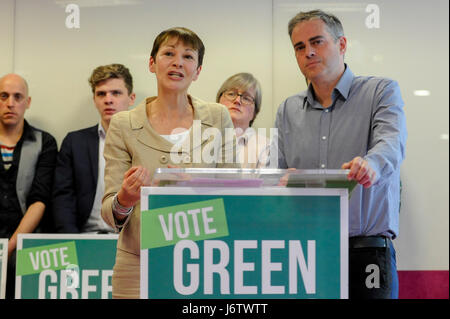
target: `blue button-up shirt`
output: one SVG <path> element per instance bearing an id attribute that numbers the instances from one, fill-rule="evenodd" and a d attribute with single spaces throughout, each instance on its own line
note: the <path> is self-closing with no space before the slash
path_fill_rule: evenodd
<path id="1" fill-rule="evenodd" d="M 349 201 L 349 236 L 360 236 L 383 235 L 394 238 L 398 235 L 399 227 L 400 183 L 400 165 L 404 158 L 407 133 L 402 97 L 397 82 L 386 78 L 354 76 L 347 66 L 332 94 L 332 105 L 325 109 L 315 98 L 311 84 L 308 90 L 287 98 L 278 109 L 275 126 L 278 130 L 278 167 L 283 168 L 316 169 L 340 169 L 343 163 L 351 160 L 357 156 L 363 157 L 376 172 L 376 182 L 369 188 L 364 188 L 360 185 L 356 186 Z"/>

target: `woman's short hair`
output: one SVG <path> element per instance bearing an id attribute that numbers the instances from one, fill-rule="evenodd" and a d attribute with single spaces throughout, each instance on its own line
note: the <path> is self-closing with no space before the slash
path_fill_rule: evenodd
<path id="1" fill-rule="evenodd" d="M 179 39 L 186 45 L 191 47 L 198 52 L 198 66 L 202 65 L 205 49 L 204 45 L 201 39 L 192 31 L 186 28 L 182 27 L 175 27 L 163 31 L 156 37 L 154 41 L 153 46 L 151 53 L 151 58 L 156 59 L 157 52 L 159 51 L 160 47 L 170 39 L 175 38 Z"/>
<path id="2" fill-rule="evenodd" d="M 248 126 L 251 126 L 260 110 L 261 107 L 262 95 L 261 87 L 259 81 L 250 73 L 238 73 L 233 75 L 226 80 L 222 85 L 218 91 L 216 97 L 216 102 L 220 102 L 219 101 L 221 97 L 224 92 L 233 88 L 242 90 L 247 91 L 252 88 L 256 89 L 255 90 L 255 106 L 254 115 Z"/>
<path id="3" fill-rule="evenodd" d="M 103 81 L 114 78 L 123 79 L 129 95 L 133 92 L 133 81 L 132 76 L 128 68 L 121 64 L 110 64 L 108 65 L 100 66 L 94 69 L 89 79 L 89 83 L 92 89 L 92 92 L 95 93 L 95 89 L 98 84 Z"/>

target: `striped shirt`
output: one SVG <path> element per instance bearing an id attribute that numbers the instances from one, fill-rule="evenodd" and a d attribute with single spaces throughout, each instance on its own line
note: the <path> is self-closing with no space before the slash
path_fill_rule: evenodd
<path id="1" fill-rule="evenodd" d="M 5 170 L 7 170 L 11 167 L 13 160 L 13 153 L 15 148 L 15 144 L 14 146 L 8 146 L 1 144 L 0 143 L 1 153 L 1 154 Z"/>

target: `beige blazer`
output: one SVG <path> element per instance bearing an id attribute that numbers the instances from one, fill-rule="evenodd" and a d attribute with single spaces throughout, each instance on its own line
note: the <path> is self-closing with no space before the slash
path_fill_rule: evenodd
<path id="1" fill-rule="evenodd" d="M 225 128 L 233 128 L 233 123 L 226 107 L 217 103 L 208 103 L 189 95 L 194 111 L 194 120 L 200 120 L 202 133 L 205 129 L 215 127 L 221 132 L 223 139 L 221 143 L 222 159 L 209 164 L 203 163 L 194 163 L 198 161 L 191 160 L 190 156 L 198 146 L 202 149 L 209 144 L 208 148 L 211 148 L 211 136 L 201 136 L 201 141 L 193 140 L 193 129 L 190 133 L 190 155 L 186 152 L 173 152 L 173 144 L 169 142 L 152 129 L 147 116 L 146 105 L 157 97 L 148 98 L 132 110 L 117 113 L 112 118 L 107 132 L 104 151 L 105 165 L 105 192 L 102 202 L 102 217 L 112 228 L 119 229 L 112 212 L 112 204 L 113 196 L 120 190 L 125 172 L 131 167 L 140 165 L 146 167 L 152 176 L 156 168 L 165 167 L 169 164 L 176 165 L 180 167 L 241 167 L 237 164 L 225 164 L 225 149 L 234 148 L 235 139 L 232 143 L 225 143 Z M 140 203 L 139 201 L 125 221 L 118 240 L 118 248 L 133 254 L 140 255 Z M 183 163 L 173 163 L 171 155 L 182 155 Z"/>

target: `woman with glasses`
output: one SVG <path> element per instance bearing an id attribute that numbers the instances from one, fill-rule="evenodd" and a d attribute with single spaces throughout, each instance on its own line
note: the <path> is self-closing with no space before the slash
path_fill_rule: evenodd
<path id="1" fill-rule="evenodd" d="M 251 73 L 238 73 L 228 78 L 222 85 L 217 93 L 216 102 L 220 103 L 226 106 L 229 112 L 235 128 L 237 139 L 236 145 L 239 161 L 243 168 L 261 168 L 266 167 L 269 157 L 269 142 L 265 135 L 257 134 L 255 130 L 251 127 L 256 117 L 260 110 L 262 97 L 261 87 L 257 79 Z"/>
<path id="2" fill-rule="evenodd" d="M 225 156 L 226 150 L 233 147 L 233 142 L 225 139 L 225 129 L 234 127 L 226 107 L 217 103 L 208 103 L 187 94 L 191 83 L 197 79 L 202 68 L 202 62 L 205 48 L 200 38 L 189 29 L 177 27 L 163 31 L 155 39 L 149 61 L 150 72 L 156 75 L 158 96 L 147 98 L 134 109 L 118 113 L 112 117 L 106 138 L 104 152 L 105 164 L 105 192 L 102 204 L 102 217 L 107 223 L 120 232 L 117 246 L 116 261 L 113 269 L 112 284 L 112 298 L 140 298 L 140 187 L 148 186 L 156 168 L 172 166 L 185 167 L 240 167 L 235 163 L 225 164 L 225 158 L 216 158 L 210 163 L 210 156 L 207 161 L 203 158 L 197 162 L 193 157 L 194 149 L 208 147 L 208 140 L 195 141 L 193 132 L 199 123 L 201 128 L 200 137 L 205 129 L 214 128 L 220 133 L 221 156 Z M 180 154 L 178 145 L 189 142 L 186 154 Z"/>

